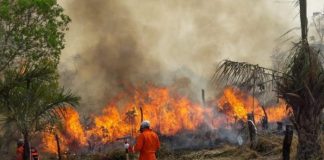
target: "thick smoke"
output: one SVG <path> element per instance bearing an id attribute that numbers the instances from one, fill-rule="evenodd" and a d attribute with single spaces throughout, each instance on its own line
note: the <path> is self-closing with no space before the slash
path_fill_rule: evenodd
<path id="1" fill-rule="evenodd" d="M 68 50 L 73 53 L 69 53 L 70 59 L 62 63 L 63 72 L 62 76 L 63 82 L 66 86 L 72 86 L 75 91 L 82 96 L 84 105 L 88 107 L 101 107 L 114 95 L 121 89 L 123 89 L 132 83 L 140 84 L 159 76 L 159 64 L 153 59 L 145 55 L 138 41 L 140 38 L 136 31 L 136 27 L 127 9 L 116 1 L 111 1 L 95 0 L 93 1 L 74 1 L 69 4 L 67 9 L 73 20 L 71 28 L 72 33 L 68 36 L 68 42 L 73 48 Z"/>
<path id="2" fill-rule="evenodd" d="M 67 34 L 67 41 L 60 66 L 62 83 L 81 96 L 83 107 L 92 109 L 104 106 L 114 95 L 130 86 L 144 84 L 149 82 L 161 85 L 172 85 L 192 97 L 199 97 L 201 88 L 205 88 L 210 77 L 215 68 L 215 64 L 223 59 L 229 59 L 254 63 L 260 63 L 270 67 L 269 57 L 276 44 L 276 39 L 289 28 L 279 17 L 272 7 L 276 7 L 272 2 L 256 0 L 208 0 L 204 1 L 196 0 L 140 0 L 125 0 L 121 1 L 113 0 L 70 0 L 61 2 L 67 13 L 72 19 L 70 30 Z"/>

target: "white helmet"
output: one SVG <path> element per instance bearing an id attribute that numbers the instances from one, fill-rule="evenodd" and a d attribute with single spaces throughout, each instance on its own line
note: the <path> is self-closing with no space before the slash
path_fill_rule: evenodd
<path id="1" fill-rule="evenodd" d="M 150 128 L 150 121 L 146 120 L 144 120 L 141 124 L 140 128 L 142 129 L 146 128 Z"/>

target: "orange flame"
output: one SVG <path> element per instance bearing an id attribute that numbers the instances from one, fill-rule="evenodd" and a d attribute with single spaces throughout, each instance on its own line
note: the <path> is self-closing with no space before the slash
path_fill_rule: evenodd
<path id="1" fill-rule="evenodd" d="M 57 146 L 56 141 L 54 135 L 55 134 L 45 133 L 44 132 L 42 139 L 43 145 L 45 146 L 42 146 L 42 147 L 45 152 L 56 153 L 57 149 Z"/>
<path id="2" fill-rule="evenodd" d="M 225 113 L 229 122 L 235 122 L 235 120 L 240 119 L 244 120 L 245 122 L 247 119 L 247 114 L 253 112 L 255 117 L 255 122 L 260 122 L 262 117 L 266 115 L 265 114 L 258 100 L 250 95 L 232 87 L 227 87 L 224 91 L 224 93 L 221 98 L 217 100 L 218 108 L 221 112 Z M 286 104 L 283 100 L 279 100 L 281 101 L 275 106 L 265 107 L 265 112 L 267 113 L 268 119 L 269 122 L 273 122 L 280 121 L 286 118 L 289 114 L 289 110 L 287 110 Z"/>
<path id="3" fill-rule="evenodd" d="M 90 126 L 82 127 L 78 113 L 73 109 L 68 107 L 64 120 L 64 128 L 62 132 L 57 132 L 61 141 L 61 146 L 62 150 L 68 150 L 76 141 L 79 146 L 85 146 L 88 140 L 94 137 L 98 138 L 101 144 L 105 144 L 126 136 L 136 136 L 141 120 L 141 115 L 140 111 L 142 108 L 143 114 L 143 119 L 150 120 L 152 129 L 163 135 L 170 136 L 183 131 L 194 131 L 207 122 L 211 128 L 217 128 L 226 121 L 223 117 L 226 117 L 229 124 L 233 123 L 238 119 L 247 120 L 247 114 L 253 111 L 253 103 L 254 107 L 255 120 L 259 123 L 264 113 L 257 99 L 239 90 L 232 87 L 225 88 L 222 97 L 213 102 L 216 102 L 217 109 L 226 115 L 215 114 L 215 108 L 209 107 L 204 107 L 191 101 L 187 98 L 171 92 L 168 88 L 162 87 L 149 86 L 144 90 L 136 88 L 129 94 L 124 93 L 119 95 L 103 109 L 102 114 L 97 116 L 92 117 L 93 124 Z M 285 104 L 282 100 L 277 106 L 267 107 L 266 110 L 268 116 L 268 120 L 272 122 L 281 120 L 287 116 L 287 112 L 285 108 Z M 50 135 L 45 135 L 43 141 L 46 147 L 46 151 L 56 153 L 56 143 L 54 137 Z"/>
<path id="4" fill-rule="evenodd" d="M 43 146 L 44 150 L 51 153 L 56 153 L 57 151 L 57 143 L 54 135 L 56 134 L 58 136 L 61 150 L 63 151 L 67 151 L 68 150 L 67 146 L 71 146 L 74 145 L 77 149 L 77 147 L 85 145 L 87 141 L 82 125 L 81 125 L 78 112 L 71 107 L 67 107 L 64 111 L 65 111 L 64 115 L 61 115 L 61 119 L 64 119 L 64 125 L 63 123 L 64 131 L 59 133 L 58 129 L 54 128 L 52 132 L 55 132 L 53 133 L 44 133 L 43 138 L 42 140 L 44 145 Z"/>
<path id="5" fill-rule="evenodd" d="M 282 100 L 281 99 L 277 105 L 266 108 L 267 115 L 268 117 L 268 121 L 270 122 L 274 122 L 281 121 L 287 117 L 288 116 L 289 116 L 292 111 L 291 108 L 287 108 L 287 103 Z"/>
<path id="6" fill-rule="evenodd" d="M 66 131 L 70 137 L 71 140 L 74 141 L 76 140 L 77 141 L 82 145 L 85 145 L 87 141 L 83 128 L 80 122 L 79 114 L 72 108 L 70 107 L 66 109 L 66 115 L 64 116 L 65 120 L 65 127 Z"/>
<path id="7" fill-rule="evenodd" d="M 149 119 L 152 125 L 151 127 L 164 135 L 173 135 L 182 130 L 192 130 L 196 129 L 203 119 L 204 109 L 199 105 L 191 103 L 188 99 L 183 97 L 177 98 L 171 96 L 169 90 L 166 88 L 160 88 L 150 87 L 145 94 L 137 92 L 131 101 L 122 106 L 118 106 L 113 103 L 109 105 L 103 110 L 103 114 L 94 118 L 95 123 L 95 127 L 86 133 L 103 137 L 104 137 L 103 141 L 108 142 L 127 135 L 133 135 L 138 128 L 141 120 L 138 107 L 142 107 L 144 119 Z M 105 134 L 102 130 L 106 130 L 106 136 L 102 136 Z M 121 111 L 118 110 L 119 107 Z"/>

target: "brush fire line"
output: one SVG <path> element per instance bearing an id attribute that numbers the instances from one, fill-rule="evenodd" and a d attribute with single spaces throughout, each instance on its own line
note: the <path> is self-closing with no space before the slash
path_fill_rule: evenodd
<path id="1" fill-rule="evenodd" d="M 78 112 L 72 108 L 68 108 L 65 116 L 62 116 L 63 122 L 63 129 L 54 131 L 58 134 L 60 141 L 60 147 L 63 152 L 77 150 L 79 148 L 85 148 L 90 144 L 104 146 L 119 140 L 118 137 L 127 137 L 125 136 L 135 137 L 139 134 L 137 130 L 141 122 L 141 119 L 139 106 L 141 106 L 143 114 L 143 118 L 150 120 L 152 124 L 151 128 L 162 136 L 174 136 L 183 132 L 197 132 L 203 125 L 207 126 L 212 130 L 216 130 L 222 127 L 232 125 L 239 121 L 247 122 L 247 114 L 253 112 L 255 117 L 255 123 L 260 123 L 264 114 L 260 104 L 257 99 L 249 95 L 249 94 L 234 87 L 229 87 L 225 88 L 220 97 L 206 102 L 206 107 L 192 101 L 188 98 L 172 92 L 166 87 L 147 86 L 143 89 L 138 88 L 130 95 L 123 93 L 119 95 L 105 107 L 100 115 L 91 115 L 91 119 L 92 123 L 85 127 L 81 122 Z M 267 113 L 268 121 L 270 123 L 284 120 L 290 112 L 286 110 L 286 102 L 280 101 L 277 105 L 264 107 Z M 45 133 L 42 139 L 45 151 L 51 153 L 57 153 L 57 148 L 54 136 L 49 133 Z M 252 104 L 254 99 L 254 111 Z"/>

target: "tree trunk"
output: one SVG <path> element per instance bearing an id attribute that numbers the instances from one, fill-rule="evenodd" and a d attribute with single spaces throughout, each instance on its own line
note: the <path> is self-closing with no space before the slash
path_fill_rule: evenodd
<path id="1" fill-rule="evenodd" d="M 57 148 L 58 160 L 59 160 L 63 159 L 61 158 L 61 154 L 60 143 L 58 135 L 55 133 L 55 139 L 57 144 Z"/>
<path id="2" fill-rule="evenodd" d="M 257 143 L 257 129 L 254 122 L 253 121 L 253 114 L 248 114 L 248 123 L 247 121 L 248 125 L 249 132 L 250 142 L 250 148 L 254 149 L 256 147 Z"/>
<path id="3" fill-rule="evenodd" d="M 305 41 L 307 41 L 307 34 L 308 30 L 307 25 L 308 24 L 307 20 L 308 22 L 307 17 L 307 0 L 299 0 L 300 8 L 300 12 L 301 28 L 302 40 Z"/>
<path id="4" fill-rule="evenodd" d="M 293 126 L 291 125 L 286 125 L 285 137 L 284 138 L 282 152 L 283 160 L 290 160 L 290 153 L 291 145 L 293 137 Z"/>
<path id="5" fill-rule="evenodd" d="M 30 160 L 30 148 L 29 141 L 29 137 L 28 133 L 25 133 L 23 134 L 24 138 L 24 152 L 23 159 L 26 160 Z"/>
<path id="6" fill-rule="evenodd" d="M 320 160 L 324 158 L 323 155 L 319 141 L 320 129 L 320 114 L 314 114 L 311 116 L 307 116 L 311 114 L 306 112 L 302 112 L 300 115 L 299 121 L 297 121 L 298 138 L 297 155 L 297 159 L 300 160 Z"/>

